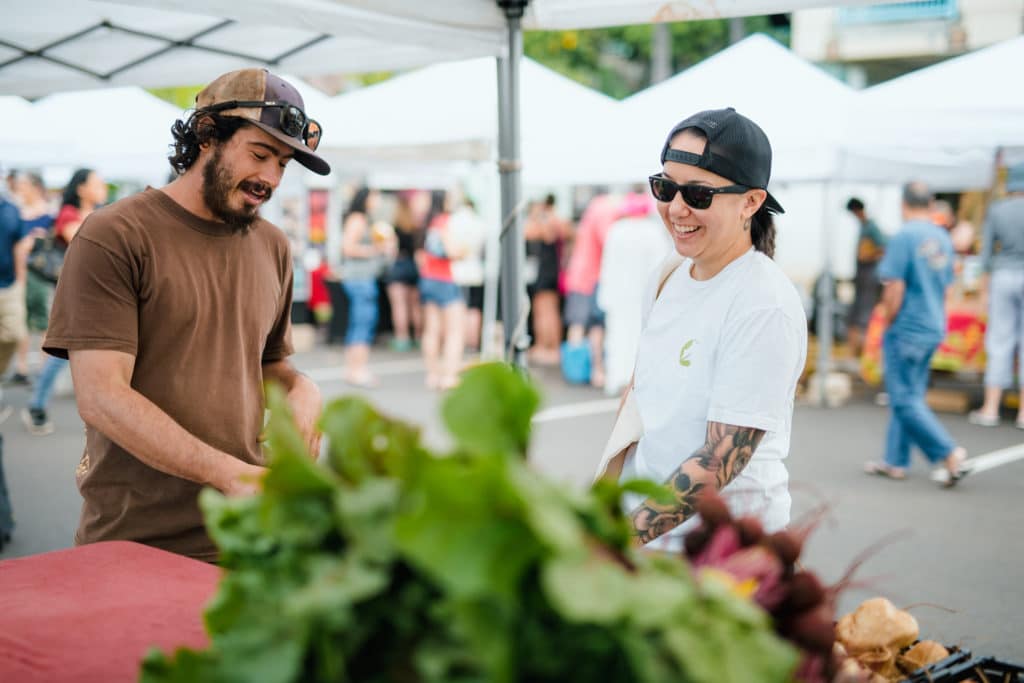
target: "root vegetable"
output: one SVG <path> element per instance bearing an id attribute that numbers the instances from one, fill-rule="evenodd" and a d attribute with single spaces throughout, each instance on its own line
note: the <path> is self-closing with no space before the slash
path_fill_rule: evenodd
<path id="1" fill-rule="evenodd" d="M 715 529 L 720 526 L 729 523 L 732 519 L 730 510 L 722 498 L 717 495 L 704 495 L 696 502 L 696 510 L 702 519 L 711 529 Z"/>
<path id="2" fill-rule="evenodd" d="M 810 651 L 825 654 L 831 654 L 836 637 L 836 633 L 833 624 L 833 612 L 826 603 L 821 603 L 816 608 L 802 612 L 781 622 L 780 627 L 781 632 L 792 641 Z"/>
<path id="3" fill-rule="evenodd" d="M 757 518 L 751 517 L 744 517 L 736 521 L 736 526 L 739 532 L 741 543 L 745 546 L 749 546 L 757 543 L 764 537 L 764 531 L 761 522 Z"/>
<path id="4" fill-rule="evenodd" d="M 914 642 L 918 638 L 919 628 L 913 616 L 906 612 L 898 610 L 885 598 L 875 598 L 865 601 L 856 611 L 841 618 L 836 627 L 836 635 L 850 654 L 856 656 L 862 653 L 883 649 L 896 651 Z"/>
<path id="5" fill-rule="evenodd" d="M 802 542 L 793 533 L 786 531 L 780 531 L 766 536 L 763 540 L 769 548 L 775 551 L 778 556 L 787 567 L 792 565 L 799 557 L 802 550 Z"/>
<path id="6" fill-rule="evenodd" d="M 900 673 L 896 667 L 895 662 L 895 657 L 893 651 L 885 648 L 880 648 L 866 652 L 863 652 L 855 657 L 860 663 L 876 673 L 888 679 L 895 679 L 900 677 Z"/>
<path id="7" fill-rule="evenodd" d="M 950 653 L 944 646 L 937 642 L 928 640 L 919 642 L 905 653 L 897 658 L 897 663 L 905 672 L 909 673 L 930 665 L 949 657 Z"/>
<path id="8" fill-rule="evenodd" d="M 789 594 L 785 603 L 785 609 L 797 613 L 812 608 L 826 599 L 826 589 L 816 575 L 811 572 L 802 570 L 795 573 L 789 581 Z"/>

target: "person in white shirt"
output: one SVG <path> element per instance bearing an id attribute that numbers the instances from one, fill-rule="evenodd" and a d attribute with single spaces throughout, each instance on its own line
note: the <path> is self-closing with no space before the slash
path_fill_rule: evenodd
<path id="1" fill-rule="evenodd" d="M 788 455 L 795 391 L 806 358 L 807 322 L 797 290 L 772 259 L 776 234 L 772 217 L 783 209 L 766 189 L 770 178 L 771 148 L 765 133 L 753 122 L 731 109 L 698 112 L 673 128 L 661 152 L 662 172 L 649 178 L 657 209 L 675 249 L 674 260 L 648 286 L 632 389 L 643 428 L 640 439 L 615 455 L 606 472 L 625 481 L 639 478 L 663 482 L 673 494 L 673 503 L 665 504 L 628 494 L 626 500 L 638 544 L 662 550 L 679 550 L 683 535 L 697 524 L 695 504 L 705 490 L 719 490 L 734 515 L 757 515 L 768 532 L 788 524 L 791 504 L 784 458 Z"/>
<path id="2" fill-rule="evenodd" d="M 653 201 L 649 194 L 641 195 L 637 192 L 627 195 L 619 211 L 620 216 L 612 226 L 606 238 L 602 258 L 597 298 L 598 307 L 605 312 L 605 395 L 618 396 L 630 382 L 635 360 L 642 319 L 641 303 L 648 276 L 655 271 L 672 248 L 668 237 L 660 219 L 654 210 Z"/>

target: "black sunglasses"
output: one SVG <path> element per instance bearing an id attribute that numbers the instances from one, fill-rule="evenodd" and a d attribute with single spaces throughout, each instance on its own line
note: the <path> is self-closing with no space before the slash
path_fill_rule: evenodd
<path id="1" fill-rule="evenodd" d="M 318 122 L 308 117 L 302 109 L 290 103 L 275 101 L 243 101 L 233 100 L 206 107 L 205 111 L 213 112 L 239 108 L 257 107 L 262 108 L 279 108 L 280 112 L 278 124 L 278 128 L 288 136 L 302 139 L 306 147 L 311 151 L 316 151 L 322 136 L 322 127 Z"/>
<path id="2" fill-rule="evenodd" d="M 651 175 L 649 179 L 652 194 L 658 201 L 667 203 L 672 201 L 675 197 L 677 192 L 681 194 L 684 202 L 689 206 L 695 209 L 709 209 L 715 194 L 741 194 L 753 188 L 741 185 L 732 185 L 721 187 L 715 187 L 698 184 L 678 184 L 661 175 Z"/>

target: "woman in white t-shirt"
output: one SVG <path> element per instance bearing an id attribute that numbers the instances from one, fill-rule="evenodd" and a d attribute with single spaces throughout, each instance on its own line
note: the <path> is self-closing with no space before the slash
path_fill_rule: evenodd
<path id="1" fill-rule="evenodd" d="M 756 124 L 729 108 L 696 113 L 673 128 L 661 152 L 662 172 L 649 178 L 657 208 L 676 252 L 647 289 L 632 390 L 643 428 L 641 438 L 613 458 L 609 473 L 620 471 L 622 481 L 639 478 L 664 482 L 674 494 L 673 504 L 663 504 L 635 495 L 626 497 L 638 544 L 671 551 L 680 548 L 683 535 L 695 525 L 695 503 L 704 490 L 718 489 L 735 515 L 757 515 L 768 532 L 784 527 L 790 519 L 788 476 L 783 460 L 788 455 L 795 389 L 806 359 L 806 317 L 796 289 L 773 260 L 775 232 L 772 216 L 783 209 L 766 190 L 770 178 L 771 150 L 767 137 Z"/>

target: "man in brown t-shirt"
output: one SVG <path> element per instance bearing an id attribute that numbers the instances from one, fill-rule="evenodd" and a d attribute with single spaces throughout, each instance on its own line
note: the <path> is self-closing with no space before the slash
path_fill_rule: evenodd
<path id="1" fill-rule="evenodd" d="M 206 533 L 196 499 L 201 488 L 208 484 L 231 496 L 256 492 L 265 465 L 259 441 L 264 415 L 263 381 L 281 382 L 312 455 L 319 449 L 320 390 L 285 359 L 292 353 L 289 322 L 292 294 L 291 258 L 286 237 L 257 213 L 270 197 L 290 159 L 324 176 L 331 169 L 314 151 L 319 143 L 320 125 L 306 117 L 301 96 L 290 84 L 262 69 L 247 69 L 220 76 L 197 96 L 195 113 L 173 126 L 174 152 L 169 161 L 180 175 L 163 189 L 150 189 L 92 213 L 68 249 L 43 346 L 48 353 L 70 359 L 79 412 L 86 424 L 86 448 L 75 475 L 84 500 L 76 544 L 127 538 L 207 561 L 216 560 L 216 549 Z"/>

